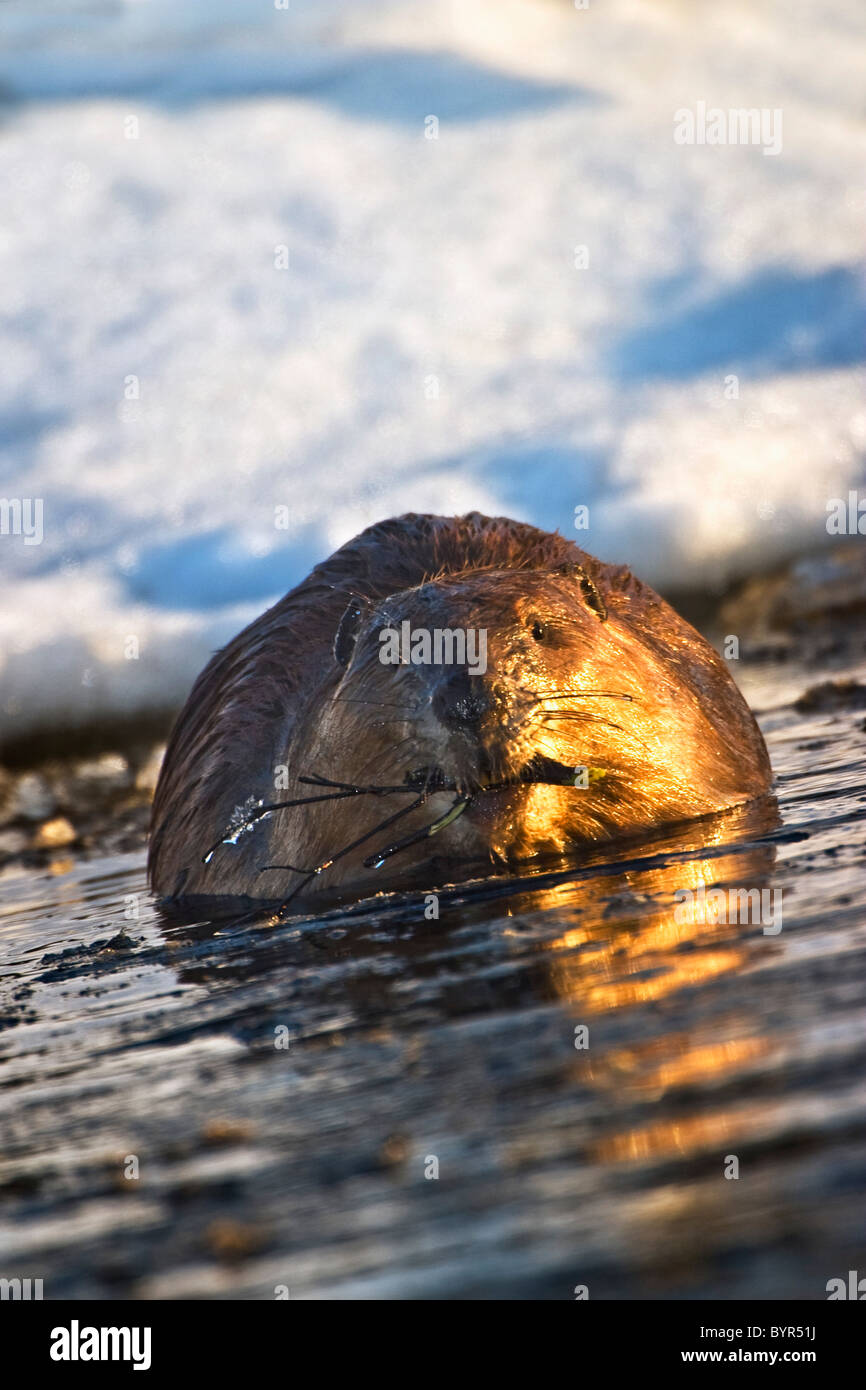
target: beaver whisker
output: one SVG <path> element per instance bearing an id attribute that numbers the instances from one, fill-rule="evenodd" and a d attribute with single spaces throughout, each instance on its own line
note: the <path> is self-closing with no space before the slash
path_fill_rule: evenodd
<path id="1" fill-rule="evenodd" d="M 399 710 L 410 715 L 417 713 L 418 706 L 412 706 L 397 704 L 393 702 L 374 700 L 365 700 L 358 697 L 334 696 L 332 703 L 356 703 L 370 705 L 374 706 L 378 708 L 385 707 Z"/>
<path id="2" fill-rule="evenodd" d="M 544 692 L 524 686 L 518 686 L 515 692 L 519 695 L 529 696 L 532 700 L 538 702 L 548 699 L 571 698 L 612 698 L 626 700 L 632 703 L 636 697 L 626 692 L 617 692 L 605 690 L 598 691 L 589 689 L 576 690 L 572 689 L 556 689 Z"/>
<path id="3" fill-rule="evenodd" d="M 318 869 L 310 869 L 288 864 L 276 864 L 272 865 L 262 865 L 257 870 L 258 874 L 274 870 L 296 872 L 309 877 L 315 876 L 320 870 Z"/>
<path id="4" fill-rule="evenodd" d="M 415 741 L 415 732 L 411 732 L 388 748 L 388 758 L 392 765 L 400 751 L 408 744 L 412 745 Z M 366 774 L 371 766 L 377 768 L 381 763 L 383 754 L 381 749 L 376 749 L 358 771 L 357 775 L 359 779 Z"/>
<path id="5" fill-rule="evenodd" d="M 554 691 L 537 695 L 537 701 L 567 699 L 594 698 L 607 698 L 618 699 L 633 702 L 635 697 L 627 693 L 606 691 L 590 691 Z"/>
<path id="6" fill-rule="evenodd" d="M 559 711 L 553 710 L 540 710 L 530 716 L 528 722 L 532 723 L 538 720 L 549 720 L 553 722 L 568 721 L 585 723 L 592 722 L 625 732 L 624 727 L 612 721 L 606 720 L 601 716 L 586 714 L 576 711 L 563 710 Z"/>

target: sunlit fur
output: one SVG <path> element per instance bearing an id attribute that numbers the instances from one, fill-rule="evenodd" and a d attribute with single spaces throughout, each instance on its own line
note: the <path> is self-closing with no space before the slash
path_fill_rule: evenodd
<path id="1" fill-rule="evenodd" d="M 466 518 L 405 517 L 371 528 L 341 550 L 218 655 L 199 679 L 173 735 L 155 802 L 150 867 L 154 887 L 160 895 L 227 895 L 279 900 L 302 885 L 301 871 L 334 861 L 303 886 L 303 897 L 341 889 L 350 897 L 427 875 L 431 884 L 718 810 L 759 795 L 769 787 L 770 769 L 761 737 L 722 660 L 688 624 L 628 571 L 601 564 L 558 535 L 475 514 Z M 442 718 L 443 686 L 454 674 L 454 666 L 382 664 L 379 632 L 408 620 L 412 627 L 486 630 L 487 674 L 470 676 L 474 719 Z M 433 771 L 450 789 L 432 792 L 424 804 L 340 858 L 340 852 L 415 800 L 413 794 L 361 795 L 274 812 L 203 864 L 202 855 L 220 837 L 237 806 L 253 797 L 267 804 L 311 795 L 299 776 L 317 775 L 357 786 L 419 784 Z M 363 860 L 395 839 L 436 821 L 461 791 L 471 797 L 465 812 L 435 836 L 412 845 L 376 870 Z M 539 757 L 563 769 L 588 768 L 589 786 L 526 784 Z M 339 665 L 332 650 L 340 619 L 352 599 L 362 599 L 362 616 Z M 275 769 L 289 768 L 288 783 L 275 791 Z"/>

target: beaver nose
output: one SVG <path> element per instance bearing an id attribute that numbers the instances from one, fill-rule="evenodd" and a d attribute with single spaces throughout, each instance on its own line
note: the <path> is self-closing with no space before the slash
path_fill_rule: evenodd
<path id="1" fill-rule="evenodd" d="M 468 728 L 477 727 L 491 707 L 490 693 L 485 683 L 478 677 L 470 677 L 467 671 L 461 668 L 449 674 L 439 685 L 434 694 L 432 705 L 434 714 L 447 726 Z"/>

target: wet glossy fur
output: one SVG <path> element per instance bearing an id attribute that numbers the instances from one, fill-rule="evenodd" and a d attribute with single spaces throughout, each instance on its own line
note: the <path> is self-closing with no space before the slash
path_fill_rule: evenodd
<path id="1" fill-rule="evenodd" d="M 313 869 L 411 801 L 411 796 L 361 797 L 278 811 L 202 862 L 240 804 L 300 798 L 312 790 L 296 779 L 311 773 L 345 783 L 399 785 L 421 769 L 440 768 L 453 790 L 437 792 L 394 830 L 373 838 L 306 884 L 303 895 L 340 889 L 352 897 L 400 882 L 407 871 L 453 876 L 561 851 L 574 845 L 702 814 L 758 796 L 769 788 L 771 774 L 763 740 L 724 663 L 696 631 L 626 569 L 602 564 L 562 537 L 510 520 L 473 514 L 460 518 L 409 515 L 372 526 L 314 569 L 308 578 L 216 655 L 196 682 L 174 729 L 154 801 L 149 866 L 153 889 L 165 898 L 221 894 L 279 901 L 301 883 L 297 869 Z M 382 665 L 378 632 L 407 618 L 413 627 L 484 628 L 488 635 L 488 673 L 467 678 L 449 667 Z M 454 787 L 473 799 L 459 820 L 375 870 L 363 866 L 372 849 L 435 820 L 454 800 Z M 562 767 L 590 767 L 590 787 L 517 784 L 539 757 Z"/>

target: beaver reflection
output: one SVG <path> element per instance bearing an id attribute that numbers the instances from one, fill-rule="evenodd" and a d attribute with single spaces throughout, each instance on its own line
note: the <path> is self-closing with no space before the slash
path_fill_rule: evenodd
<path id="1" fill-rule="evenodd" d="M 415 1152 L 459 1154 L 458 1198 L 447 1196 L 460 1221 L 479 1217 L 472 1174 L 477 1173 L 499 1220 L 526 1209 L 533 1221 L 552 1217 L 539 1195 L 556 1191 L 555 1220 L 594 1238 L 596 1209 L 610 1226 L 602 1251 L 624 1243 L 674 1283 L 684 1249 L 697 1264 L 732 1221 L 730 1187 L 721 1180 L 722 1160 L 755 1122 L 741 1078 L 762 1063 L 774 1036 L 740 985 L 755 958 L 780 949 L 777 939 L 760 940 L 760 926 L 683 921 L 675 900 L 678 890 L 728 885 L 759 890 L 772 881 L 774 842 L 761 839 L 779 820 L 771 802 L 718 815 L 631 846 L 629 858 L 495 885 L 490 882 L 440 896 L 438 920 L 426 919 L 424 894 L 310 920 L 277 921 L 216 937 L 210 951 L 202 929 L 172 933 L 181 979 L 203 986 L 208 998 L 190 1004 L 198 1027 L 234 1032 L 268 1068 L 264 1093 L 286 1108 L 289 1154 L 308 1150 L 302 1192 L 321 1180 L 321 1152 L 341 1143 L 351 1165 L 363 1162 L 369 1137 L 398 1130 Z M 408 1205 L 427 1199 L 411 1175 L 388 1169 L 386 1198 Z M 680 1163 L 671 1181 L 636 1182 L 635 1165 Z M 295 1128 L 298 1076 L 306 1093 L 306 1127 Z M 275 1049 L 275 1028 L 291 1028 L 291 1051 Z M 589 1025 L 590 1047 L 575 1049 L 575 1028 Z M 745 1194 L 745 1221 L 768 1219 Z M 707 1170 L 712 1178 L 696 1184 L 693 1173 Z M 586 1246 L 574 1238 L 575 1260 Z"/>
<path id="2" fill-rule="evenodd" d="M 368 528 L 220 653 L 200 677 L 173 733 L 155 798 L 149 866 L 154 889 L 165 897 L 227 896 L 288 903 L 298 896 L 347 900 L 414 882 L 420 873 L 431 886 L 504 870 L 742 804 L 768 791 L 771 773 L 762 738 L 725 665 L 696 631 L 626 569 L 604 565 L 562 538 L 510 521 L 472 515 L 464 518 L 406 517 Z M 429 643 L 429 635 L 484 634 L 483 663 L 455 666 Z M 418 637 L 396 663 L 383 660 L 382 637 L 401 630 Z"/>
<path id="3" fill-rule="evenodd" d="M 316 928 L 302 928 L 261 912 L 244 923 L 231 918 L 183 927 L 177 911 L 163 906 L 161 916 L 175 946 L 195 947 L 191 960 L 180 968 L 180 979 L 195 983 L 250 982 L 267 975 L 270 991 L 285 1004 L 286 992 L 305 991 L 304 970 L 314 970 L 317 991 L 338 1016 L 351 1017 L 361 1030 L 405 1014 L 402 987 L 406 975 L 419 986 L 436 981 L 436 1008 L 448 1017 L 541 1001 L 575 1005 L 579 1018 L 663 999 L 715 975 L 736 971 L 745 960 L 747 940 L 762 930 L 756 922 L 717 922 L 683 911 L 677 896 L 684 891 L 726 886 L 760 892 L 770 880 L 775 858 L 773 839 L 759 840 L 780 823 L 775 800 L 768 798 L 633 844 L 629 859 L 553 869 L 537 878 L 503 880 L 495 885 L 480 883 L 439 896 L 435 920 L 424 915 L 430 895 L 396 895 L 368 908 L 331 914 Z M 491 963 L 509 967 L 488 976 Z"/>

